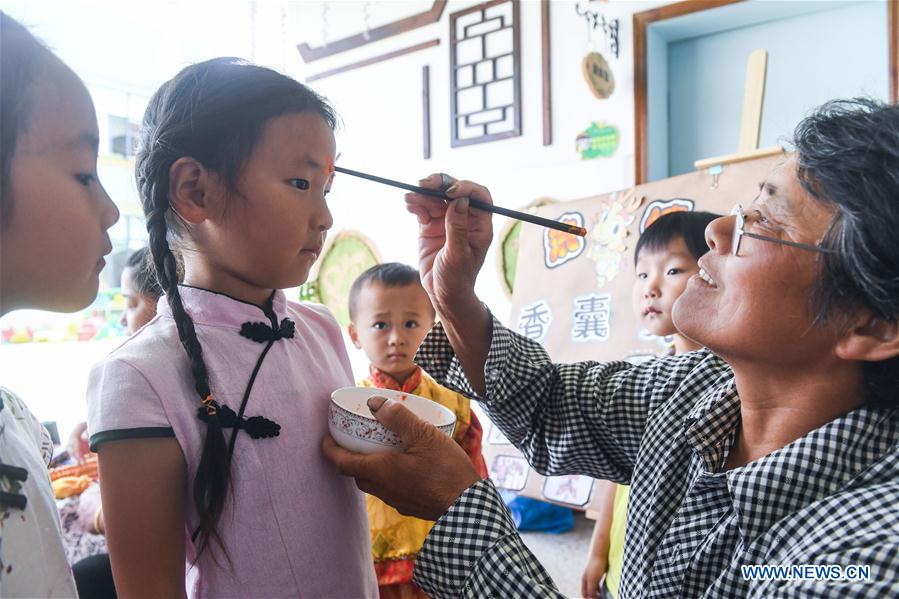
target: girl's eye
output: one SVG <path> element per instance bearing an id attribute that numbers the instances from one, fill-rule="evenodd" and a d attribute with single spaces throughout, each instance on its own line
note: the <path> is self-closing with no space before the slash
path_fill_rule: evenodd
<path id="1" fill-rule="evenodd" d="M 415 321 L 411 320 L 405 323 L 406 328 L 416 328 L 419 324 Z"/>
<path id="2" fill-rule="evenodd" d="M 309 189 L 310 185 L 309 181 L 304 179 L 291 179 L 287 182 L 296 188 L 301 190 L 305 190 Z"/>
<path id="3" fill-rule="evenodd" d="M 647 275 L 648 274 L 640 272 L 642 273 L 637 273 L 637 278 L 640 280 L 645 280 L 647 277 Z"/>
<path id="4" fill-rule="evenodd" d="M 680 274 L 684 271 L 683 270 L 678 268 L 672 268 L 668 270 L 666 274 L 670 276 Z"/>
<path id="5" fill-rule="evenodd" d="M 372 325 L 374 329 L 381 330 L 385 329 L 386 327 L 386 323 L 382 322 L 377 322 Z"/>
<path id="6" fill-rule="evenodd" d="M 91 174 L 76 174 L 75 177 L 78 182 L 83 186 L 87 187 L 96 180 L 95 176 Z"/>

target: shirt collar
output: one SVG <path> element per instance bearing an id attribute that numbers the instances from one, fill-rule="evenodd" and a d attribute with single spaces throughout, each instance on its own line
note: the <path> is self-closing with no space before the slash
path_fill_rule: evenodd
<path id="1" fill-rule="evenodd" d="M 718 472 L 722 467 L 732 445 L 736 429 L 740 421 L 740 402 L 737 393 L 734 379 L 731 375 L 730 379 L 703 395 L 688 415 L 684 424 L 684 430 L 687 441 L 696 455 L 701 459 L 707 472 Z"/>
<path id="2" fill-rule="evenodd" d="M 370 365 L 370 375 L 372 383 L 378 388 L 389 389 L 406 393 L 411 393 L 421 385 L 422 376 L 422 370 L 417 364 L 412 374 L 404 381 L 402 385 L 391 375 L 377 368 L 373 365 Z"/>
<path id="3" fill-rule="evenodd" d="M 279 324 L 287 315 L 287 301 L 283 290 L 275 290 L 271 298 L 271 312 L 260 306 L 234 298 L 222 293 L 185 285 L 178 285 L 179 293 L 185 310 L 197 324 L 234 328 L 239 330 L 245 322 L 262 322 L 270 326 L 271 320 L 269 314 L 274 313 Z M 166 297 L 162 295 L 157 306 L 157 311 L 161 316 L 172 318 L 172 313 Z"/>

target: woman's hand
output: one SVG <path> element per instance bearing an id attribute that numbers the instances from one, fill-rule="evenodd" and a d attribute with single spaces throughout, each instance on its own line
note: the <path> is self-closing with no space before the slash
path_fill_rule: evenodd
<path id="1" fill-rule="evenodd" d="M 492 204 L 491 195 L 486 188 L 470 181 L 455 181 L 445 194 L 454 201 L 446 202 L 438 198 L 415 193 L 406 194 L 407 209 L 416 215 L 420 224 L 419 255 L 422 283 L 440 313 L 457 306 L 470 306 L 479 303 L 473 291 L 477 275 L 483 264 L 492 239 L 492 214 L 486 211 L 469 208 L 468 198 Z M 433 174 L 419 182 L 420 186 L 439 190 L 441 181 L 440 174 Z"/>
<path id="2" fill-rule="evenodd" d="M 452 438 L 441 433 L 432 425 L 420 419 L 398 402 L 374 396 L 369 401 L 369 408 L 380 423 L 400 436 L 403 444 L 403 451 L 371 454 L 361 454 L 349 451 L 337 445 L 329 434 L 323 439 L 323 452 L 342 474 L 354 477 L 358 488 L 381 499 L 398 510 L 401 514 L 433 521 L 439 519 L 465 490 L 480 479 L 468 455 Z"/>

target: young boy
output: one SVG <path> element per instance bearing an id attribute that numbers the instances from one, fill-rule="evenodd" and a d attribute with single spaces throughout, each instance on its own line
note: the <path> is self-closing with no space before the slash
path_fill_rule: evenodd
<path id="1" fill-rule="evenodd" d="M 388 263 L 374 266 L 360 275 L 352 285 L 349 297 L 350 323 L 347 331 L 355 347 L 363 350 L 370 361 L 370 377 L 360 382 L 360 386 L 398 390 L 428 398 L 454 411 L 457 417 L 454 438 L 467 452 L 481 477 L 486 478 L 487 468 L 481 453 L 482 428 L 465 397 L 441 386 L 415 364 L 413 359 L 422 341 L 434 323 L 436 314 L 427 294 L 421 284 L 418 271 L 400 263 Z M 373 554 L 381 598 L 428 597 L 412 583 L 414 560 L 434 522 L 402 516 L 394 509 L 373 496 L 367 496 Z"/>
<path id="2" fill-rule="evenodd" d="M 690 277 L 699 271 L 697 261 L 708 249 L 705 239 L 705 229 L 710 222 L 720 216 L 709 212 L 674 212 L 662 216 L 648 227 L 640 237 L 635 247 L 635 263 L 636 279 L 632 292 L 632 306 L 643 328 L 658 337 L 673 336 L 674 340 L 668 351 L 673 355 L 701 349 L 699 345 L 680 334 L 673 324 L 671 316 L 674 302 L 683 292 Z M 610 485 L 596 523 L 587 564 L 582 577 L 582 594 L 586 597 L 617 597 L 622 567 L 626 513 L 629 487 L 622 485 Z"/>

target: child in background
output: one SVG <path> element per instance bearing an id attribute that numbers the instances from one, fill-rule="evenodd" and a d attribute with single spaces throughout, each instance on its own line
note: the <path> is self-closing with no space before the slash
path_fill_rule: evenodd
<path id="1" fill-rule="evenodd" d="M 370 361 L 370 377 L 360 381 L 359 386 L 396 390 L 428 398 L 452 410 L 458 419 L 453 437 L 470 456 L 480 476 L 486 479 L 487 469 L 481 453 L 482 428 L 465 397 L 441 386 L 414 363 L 413 359 L 422 341 L 434 323 L 436 314 L 428 296 L 421 284 L 418 271 L 406 265 L 395 263 L 375 265 L 360 275 L 352 285 L 349 298 L 349 310 L 351 321 L 347 331 L 355 347 L 363 350 Z M 381 599 L 428 597 L 412 581 L 414 560 L 434 522 L 404 516 L 374 496 L 367 496 L 372 549 Z"/>
<path id="2" fill-rule="evenodd" d="M 707 212 L 675 212 L 661 216 L 644 231 L 637 242 L 634 255 L 636 278 L 632 291 L 632 306 L 642 326 L 657 337 L 673 336 L 673 344 L 667 349 L 671 356 L 700 349 L 699 345 L 679 333 L 672 322 L 671 315 L 674 302 L 683 293 L 689 279 L 699 271 L 697 260 L 709 250 L 705 240 L 705 230 L 709 223 L 721 215 Z M 625 527 L 629 486 L 609 485 L 596 522 L 587 564 L 582 577 L 582 594 L 586 597 L 617 597 L 623 563 Z"/>
<path id="3" fill-rule="evenodd" d="M 337 321 L 323 306 L 289 302 L 282 290 L 304 283 L 333 222 L 326 200 L 333 178 L 335 114 L 322 98 L 290 77 L 234 59 L 222 57 L 187 67 L 153 94 L 144 118 L 136 161 L 136 180 L 147 222 L 150 249 L 157 278 L 165 296 L 157 316 L 92 370 L 88 392 L 90 442 L 98 453 L 104 520 L 117 592 L 122 596 L 203 597 L 373 597 L 377 595 L 363 495 L 349 478 L 341 476 L 320 452 L 331 391 L 352 384 L 350 365 Z M 171 245 L 177 246 L 183 263 L 183 284 L 179 284 L 180 271 Z"/>
<path id="4" fill-rule="evenodd" d="M 96 176 L 99 133 L 94 107 L 86 87 L 76 75 L 17 22 L 0 11 L 0 225 L 0 257 L 0 316 L 20 308 L 73 312 L 88 306 L 97 295 L 100 274 L 111 246 L 107 232 L 120 215 Z M 3 513 L 0 533 L 0 597 L 76 597 L 76 587 L 61 543 L 59 517 L 47 470 L 53 449 L 49 434 L 19 397 L 0 387 L 0 505 Z M 42 364 L 35 368 L 44 373 L 52 372 L 52 365 Z"/>
<path id="5" fill-rule="evenodd" d="M 156 278 L 148 248 L 144 247 L 131 254 L 121 275 L 121 289 L 125 302 L 125 308 L 121 321 L 128 335 L 132 335 L 149 322 L 156 316 L 157 303 L 163 292 Z"/>

